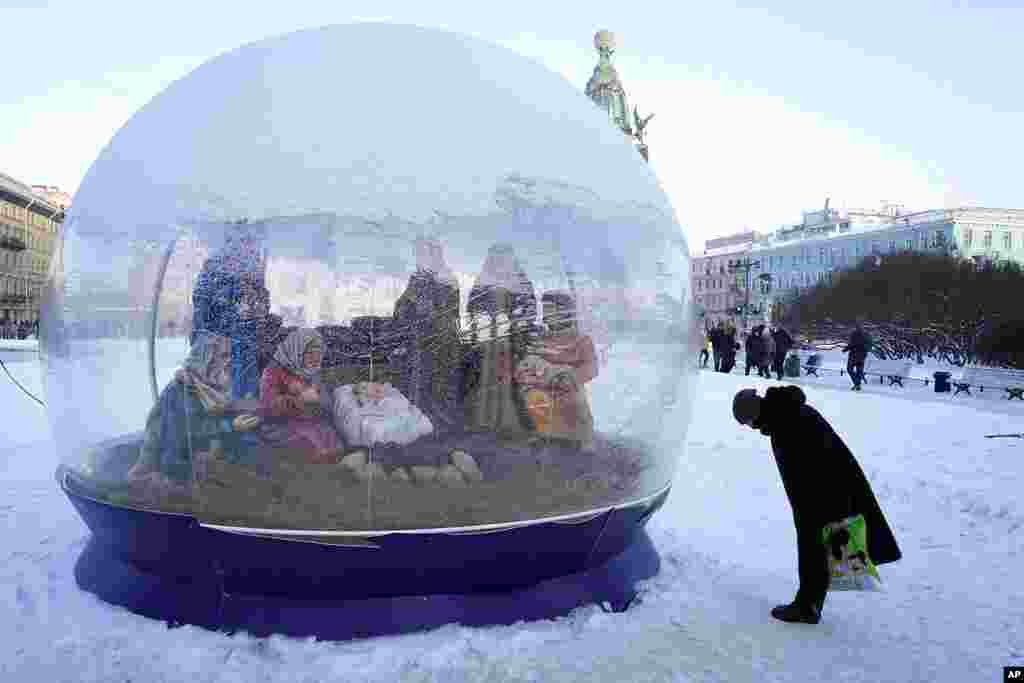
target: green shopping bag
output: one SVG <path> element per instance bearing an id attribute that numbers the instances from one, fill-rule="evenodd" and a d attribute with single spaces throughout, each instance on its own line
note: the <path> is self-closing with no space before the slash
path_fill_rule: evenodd
<path id="1" fill-rule="evenodd" d="M 876 567 L 868 554 L 867 535 L 867 527 L 863 515 L 856 515 L 824 526 L 822 538 L 825 547 L 830 575 L 829 591 L 881 591 L 881 580 Z"/>

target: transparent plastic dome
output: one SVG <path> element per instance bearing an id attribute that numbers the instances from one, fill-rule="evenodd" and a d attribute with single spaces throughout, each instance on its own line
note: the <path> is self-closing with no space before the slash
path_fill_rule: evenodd
<path id="1" fill-rule="evenodd" d="M 260 529 L 377 532 L 475 528 L 572 519 L 658 495 L 669 486 L 689 422 L 698 350 L 690 335 L 687 246 L 684 236 L 650 168 L 578 88 L 530 59 L 472 38 L 409 26 L 360 24 L 304 31 L 242 47 L 202 65 L 149 102 L 117 133 L 90 169 L 77 194 L 52 271 L 42 334 L 48 407 L 66 484 L 82 495 L 117 506 L 192 515 L 205 524 Z"/>

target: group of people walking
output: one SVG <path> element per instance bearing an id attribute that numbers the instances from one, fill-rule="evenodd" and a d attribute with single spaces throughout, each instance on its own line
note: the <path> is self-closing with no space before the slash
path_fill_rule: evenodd
<path id="1" fill-rule="evenodd" d="M 741 347 L 736 341 L 736 328 L 730 323 L 724 323 L 720 321 L 716 326 L 706 328 L 705 337 L 705 344 L 701 353 L 700 364 L 703 369 L 708 366 L 709 354 L 713 357 L 714 371 L 729 373 L 735 365 L 736 351 Z"/>
<path id="2" fill-rule="evenodd" d="M 746 373 L 749 377 L 751 368 L 756 368 L 760 377 L 771 378 L 771 373 L 775 373 L 778 380 L 782 380 L 784 369 L 785 358 L 794 344 L 792 337 L 782 328 L 759 325 L 752 329 L 746 340 Z"/>
<path id="3" fill-rule="evenodd" d="M 783 377 L 786 357 L 796 343 L 789 333 L 780 327 L 761 324 L 753 328 L 744 341 L 745 359 L 745 373 L 748 377 L 753 369 L 757 371 L 758 376 L 769 379 L 773 373 L 780 382 Z M 701 349 L 699 364 L 701 368 L 706 368 L 713 357 L 714 371 L 729 373 L 736 365 L 736 352 L 741 348 L 736 339 L 737 333 L 733 324 L 719 322 L 716 326 L 706 328 L 704 343 Z M 865 377 L 865 362 L 874 345 L 871 335 L 865 331 L 862 323 L 858 322 L 842 351 L 848 353 L 847 372 L 853 384 L 852 389 L 859 392 Z"/>
<path id="4" fill-rule="evenodd" d="M 786 356 L 795 344 L 790 334 L 780 327 L 761 324 L 753 328 L 745 340 L 746 364 L 746 375 L 749 375 L 752 368 L 757 370 L 759 376 L 767 378 L 774 372 L 780 381 L 783 376 L 783 367 Z M 702 368 L 708 367 L 708 360 L 713 358 L 715 372 L 731 373 L 736 361 L 736 353 L 740 348 L 735 327 L 730 323 L 720 323 L 706 329 L 704 346 L 701 351 L 700 364 Z"/>

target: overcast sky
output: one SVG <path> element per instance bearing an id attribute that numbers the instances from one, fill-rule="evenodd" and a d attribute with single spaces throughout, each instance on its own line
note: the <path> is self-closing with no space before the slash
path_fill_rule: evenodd
<path id="1" fill-rule="evenodd" d="M 54 184 L 73 192 L 102 147 L 133 113 L 167 85 L 208 59 L 248 42 L 302 28 L 364 20 L 383 20 L 447 28 L 499 43 L 539 60 L 583 88 L 596 61 L 591 35 L 603 27 L 619 34 L 617 63 L 632 105 L 656 114 L 649 127 L 652 163 L 696 252 L 706 239 L 746 228 L 769 229 L 800 220 L 800 210 L 820 208 L 828 195 L 833 206 L 874 207 L 882 200 L 896 200 L 916 209 L 966 204 L 1024 208 L 1020 169 L 1024 163 L 1024 90 L 1020 83 L 1024 2 L 952 3 L 939 2 L 777 3 L 772 11 L 721 2 L 577 3 L 520 0 L 513 3 L 385 0 L 263 3 L 183 0 L 152 2 L 0 0 L 4 70 L 0 90 L 0 170 L 29 183 Z M 345 88 L 345 73 L 324 87 Z M 409 55 L 410 78 L 415 78 L 416 55 Z"/>

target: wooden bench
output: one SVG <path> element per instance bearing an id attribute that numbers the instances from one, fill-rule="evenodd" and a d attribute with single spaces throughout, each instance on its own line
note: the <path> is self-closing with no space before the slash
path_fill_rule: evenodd
<path id="1" fill-rule="evenodd" d="M 884 384 L 888 379 L 888 386 L 896 386 L 903 387 L 903 379 L 909 376 L 910 371 L 914 364 L 908 360 L 900 359 L 881 360 L 870 356 L 865 365 L 864 375 L 875 375 L 879 376 L 880 384 Z"/>
<path id="2" fill-rule="evenodd" d="M 960 380 L 950 380 L 956 388 L 954 396 L 962 393 L 971 394 L 970 387 L 977 387 L 982 394 L 986 387 L 990 388 L 1001 389 L 1006 393 L 1007 400 L 1018 399 L 1024 401 L 1024 370 L 1018 369 L 969 366 L 964 371 Z"/>

